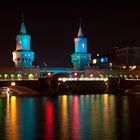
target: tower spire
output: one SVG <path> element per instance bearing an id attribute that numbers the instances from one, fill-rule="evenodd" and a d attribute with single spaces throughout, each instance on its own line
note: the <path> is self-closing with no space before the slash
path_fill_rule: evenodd
<path id="1" fill-rule="evenodd" d="M 34 53 L 35 52 L 31 51 L 30 43 L 31 37 L 30 35 L 26 33 L 26 29 L 25 27 L 23 13 L 22 15 L 22 19 L 20 31 L 20 35 L 19 33 L 16 37 L 16 50 L 12 53 L 13 55 L 13 60 L 15 64 L 15 67 L 18 68 L 32 68 L 32 64 L 34 60 Z"/>
<path id="2" fill-rule="evenodd" d="M 79 21 L 80 23 L 79 28 L 78 35 L 79 39 L 80 37 L 84 37 L 83 31 L 82 30 L 82 26 L 81 28 L 82 24 L 82 19 L 80 17 Z"/>
<path id="3" fill-rule="evenodd" d="M 22 12 L 21 17 L 22 15 L 22 21 L 20 30 L 20 34 L 26 34 L 26 28 L 24 22 L 24 14 Z"/>

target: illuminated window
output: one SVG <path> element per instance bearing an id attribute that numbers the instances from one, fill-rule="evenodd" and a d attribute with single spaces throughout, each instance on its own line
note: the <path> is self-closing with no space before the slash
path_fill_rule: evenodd
<path id="1" fill-rule="evenodd" d="M 100 59 L 101 63 L 104 63 L 104 58 L 102 58 Z"/>
<path id="2" fill-rule="evenodd" d="M 109 66 L 112 67 L 112 63 L 109 63 Z"/>
<path id="3" fill-rule="evenodd" d="M 108 58 L 106 56 L 104 59 L 105 62 L 108 62 Z"/>
<path id="4" fill-rule="evenodd" d="M 97 59 L 93 59 L 93 64 L 96 64 L 97 63 Z"/>
<path id="5" fill-rule="evenodd" d="M 82 48 L 86 47 L 85 46 L 84 42 L 82 45 Z"/>

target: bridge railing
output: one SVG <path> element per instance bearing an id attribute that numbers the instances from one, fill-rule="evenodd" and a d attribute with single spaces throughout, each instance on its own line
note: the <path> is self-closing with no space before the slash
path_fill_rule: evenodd
<path id="1" fill-rule="evenodd" d="M 39 79 L 0 79 L 0 81 L 37 81 Z"/>

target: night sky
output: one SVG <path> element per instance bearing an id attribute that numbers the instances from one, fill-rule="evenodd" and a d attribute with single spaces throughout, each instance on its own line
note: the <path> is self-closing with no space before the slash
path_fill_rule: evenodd
<path id="1" fill-rule="evenodd" d="M 119 46 L 140 46 L 140 4 L 137 2 L 132 2 L 106 1 L 96 0 L 92 3 L 87 1 L 79 2 L 67 3 L 63 1 L 56 2 L 52 1 L 52 2 L 38 0 L 38 2 L 30 1 L 19 1 L 21 2 L 11 1 L 13 2 L 6 1 L 0 4 L 0 63 L 0 67 L 4 66 L 6 67 L 15 65 L 12 61 L 12 53 L 15 49 L 15 40 L 16 36 L 19 32 L 21 24 L 21 13 L 24 13 L 24 17 L 27 30 L 27 33 L 31 35 L 31 48 L 35 53 L 35 60 L 34 65 L 37 66 L 38 65 L 43 66 L 44 61 L 47 63 L 48 67 L 71 67 L 70 56 L 74 51 L 74 43 L 73 41 L 77 34 L 79 26 L 79 18 L 82 18 L 82 26 L 84 34 L 88 39 L 88 52 L 92 53 L 111 51 L 114 47 Z"/>

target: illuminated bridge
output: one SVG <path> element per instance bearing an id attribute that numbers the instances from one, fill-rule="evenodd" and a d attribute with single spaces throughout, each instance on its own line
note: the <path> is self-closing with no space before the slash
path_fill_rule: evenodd
<path id="1" fill-rule="evenodd" d="M 70 77 L 71 77 L 74 73 L 76 77 L 78 73 L 79 74 L 84 74 L 84 70 L 77 70 L 69 68 L 41 68 L 40 71 L 40 76 L 41 78 L 44 77 L 52 75 L 52 76 L 55 75 L 61 75 L 65 77 L 65 76 Z"/>
<path id="2" fill-rule="evenodd" d="M 8 87 L 13 89 L 15 89 L 13 90 L 20 89 L 18 90 L 28 88 L 28 90 L 26 90 L 31 92 L 30 88 L 31 89 L 35 91 L 45 91 L 46 94 L 48 94 L 48 92 L 46 92 L 51 90 L 53 93 L 57 93 L 59 94 L 61 90 L 65 93 L 68 91 L 73 91 L 78 93 L 83 92 L 85 93 L 83 94 L 92 93 L 100 93 L 98 92 L 104 93 L 104 91 L 108 90 L 109 93 L 117 93 L 115 92 L 119 90 L 117 89 L 121 89 L 123 92 L 127 90 L 132 91 L 133 89 L 134 93 L 136 88 L 137 88 L 137 91 L 140 92 L 140 80 L 138 79 L 128 79 L 128 80 L 116 78 L 106 79 L 108 78 L 59 78 L 50 77 L 46 78 L 40 78 L 37 80 L 9 80 L 0 80 L 0 87 Z"/>

